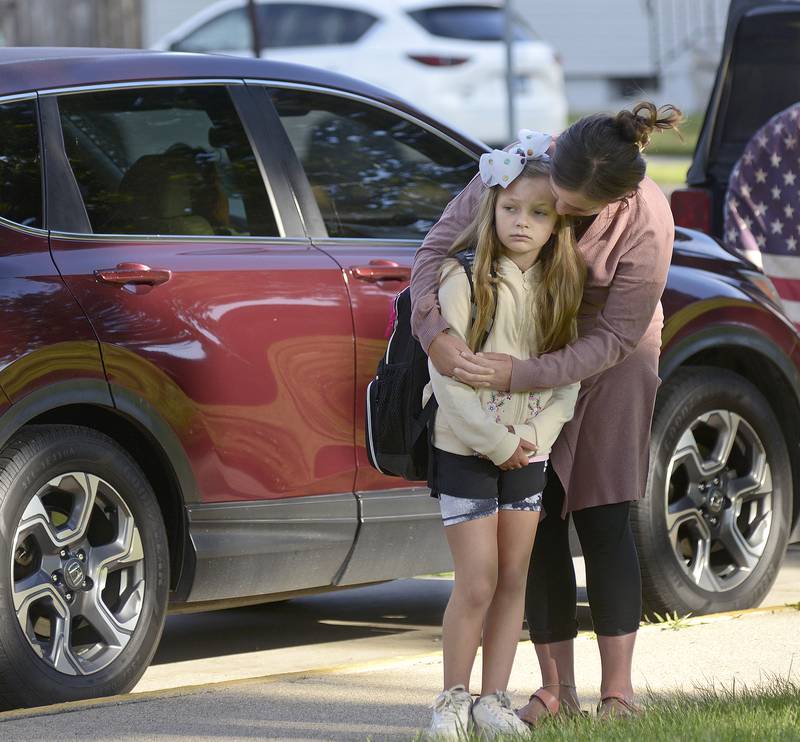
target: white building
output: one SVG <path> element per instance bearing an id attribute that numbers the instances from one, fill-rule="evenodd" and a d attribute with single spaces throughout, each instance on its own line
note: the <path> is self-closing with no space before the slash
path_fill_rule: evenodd
<path id="1" fill-rule="evenodd" d="M 704 111 L 720 55 L 730 0 L 513 0 L 514 5 L 536 31 L 559 51 L 563 60 L 570 110 L 574 112 L 614 109 L 643 96 L 651 97 L 657 103 L 673 103 L 687 112 Z"/>
<path id="2" fill-rule="evenodd" d="M 729 0 L 511 0 L 513 6 L 541 36 L 558 50 L 563 60 L 570 108 L 574 113 L 613 109 L 640 97 L 650 97 L 660 104 L 670 102 L 689 112 L 704 110 L 720 54 Z M 188 17 L 211 4 L 213 0 L 141 0 L 143 16 L 143 45 L 147 47 Z"/>

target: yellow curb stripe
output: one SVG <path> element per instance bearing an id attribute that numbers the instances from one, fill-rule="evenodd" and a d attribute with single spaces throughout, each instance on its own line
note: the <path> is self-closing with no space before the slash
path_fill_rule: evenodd
<path id="1" fill-rule="evenodd" d="M 6 721 L 67 713 L 87 709 L 122 705 L 182 696 L 214 690 L 239 687 L 244 685 L 272 683 L 339 674 L 389 668 L 441 655 L 441 650 L 414 655 L 390 657 L 354 663 L 307 669 L 299 671 L 271 674 L 191 685 L 186 685 L 168 689 L 120 694 L 98 698 L 64 702 L 50 705 L 18 709 L 0 712 L 0 723 Z"/>
<path id="2" fill-rule="evenodd" d="M 771 606 L 762 606 L 753 608 L 714 613 L 698 615 L 692 615 L 683 620 L 686 626 L 722 619 L 734 619 L 746 616 L 750 616 L 762 614 L 770 614 L 788 612 L 800 612 L 800 610 L 792 604 L 783 604 Z M 668 623 L 655 623 L 641 624 L 639 629 L 660 628 L 668 627 Z"/>

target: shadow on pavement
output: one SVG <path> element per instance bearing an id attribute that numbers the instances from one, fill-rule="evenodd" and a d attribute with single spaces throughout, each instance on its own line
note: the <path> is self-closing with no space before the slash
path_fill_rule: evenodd
<path id="1" fill-rule="evenodd" d="M 201 613 L 168 617 L 161 643 L 152 664 L 158 664 L 304 645 L 352 640 L 380 635 L 425 631 L 438 633 L 452 584 L 450 579 L 418 578 L 294 599 L 290 601 Z M 587 607 L 580 604 L 578 614 L 580 629 L 591 628 Z M 586 602 L 585 589 L 579 587 L 579 601 Z"/>

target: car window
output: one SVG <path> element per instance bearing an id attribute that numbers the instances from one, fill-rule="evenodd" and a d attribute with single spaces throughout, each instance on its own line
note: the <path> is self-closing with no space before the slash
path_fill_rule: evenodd
<path id="1" fill-rule="evenodd" d="M 409 12 L 409 15 L 431 34 L 439 37 L 478 41 L 497 41 L 505 38 L 505 11 L 501 8 L 489 6 L 469 5 L 449 5 L 440 7 L 432 7 Z M 514 39 L 520 41 L 536 40 L 536 34 L 521 18 L 514 15 Z"/>
<path id="2" fill-rule="evenodd" d="M 359 101 L 316 92 L 272 89 L 273 101 L 295 150 L 305 170 L 330 236 L 343 237 L 415 239 L 422 238 L 438 219 L 447 203 L 466 185 L 477 170 L 476 159 L 429 131 L 397 115 Z"/>
<path id="3" fill-rule="evenodd" d="M 181 40 L 172 44 L 170 48 L 175 51 L 204 53 L 216 51 L 245 52 L 252 50 L 252 33 L 248 14 L 245 8 L 238 8 L 226 12 L 212 19 Z"/>
<path id="4" fill-rule="evenodd" d="M 346 44 L 357 42 L 377 20 L 375 16 L 361 11 L 333 6 L 310 4 L 287 4 L 275 3 L 260 5 L 259 30 L 263 40 L 262 46 L 269 48 Z"/>
<path id="5" fill-rule="evenodd" d="M 324 5 L 296 3 L 271 3 L 257 5 L 261 48 L 276 48 L 346 44 L 358 41 L 377 20 L 374 15 L 353 9 Z M 252 50 L 250 19 L 246 9 L 241 8 L 224 13 L 213 19 L 179 42 L 172 45 L 173 50 L 198 52 L 219 51 L 230 51 L 243 52 Z"/>
<path id="6" fill-rule="evenodd" d="M 721 145 L 735 145 L 737 156 L 753 134 L 772 116 L 800 100 L 800 77 L 792 74 L 800 65 L 800 26 L 797 11 L 793 13 L 775 13 L 745 18 L 737 32 L 733 46 L 734 51 L 731 59 L 729 97 L 722 128 Z M 770 39 L 766 45 L 763 39 Z"/>
<path id="7" fill-rule="evenodd" d="M 223 86 L 185 86 L 117 90 L 65 95 L 58 98 L 66 152 L 84 200 L 94 233 L 202 235 L 279 235 L 277 226 L 255 156 L 227 91 Z"/>
<path id="8" fill-rule="evenodd" d="M 35 102 L 30 100 L 0 104 L 0 173 L 0 217 L 24 226 L 42 228 L 42 190 L 39 146 Z"/>

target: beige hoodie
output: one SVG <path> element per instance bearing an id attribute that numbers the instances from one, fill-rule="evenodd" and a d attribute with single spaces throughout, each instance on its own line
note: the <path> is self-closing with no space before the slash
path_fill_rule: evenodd
<path id="1" fill-rule="evenodd" d="M 454 379 L 442 376 L 429 360 L 431 381 L 423 393 L 423 405 L 434 392 L 439 405 L 434 426 L 434 447 L 460 455 L 482 454 L 496 464 L 504 463 L 515 452 L 521 437 L 537 446 L 536 460 L 546 459 L 565 422 L 572 419 L 580 385 L 576 383 L 562 387 L 531 392 L 500 392 L 488 389 L 477 390 Z M 532 319 L 533 297 L 538 285 L 540 272 L 538 264 L 524 272 L 510 259 L 502 257 L 497 265 L 499 278 L 496 310 L 493 326 L 483 350 L 487 352 L 506 353 L 518 358 L 529 358 L 537 355 Z M 449 326 L 448 333 L 465 341 L 470 319 L 470 293 L 468 280 L 462 266 L 455 259 L 448 259 L 443 264 L 438 296 L 442 316 Z M 506 428 L 512 425 L 514 434 Z"/>

